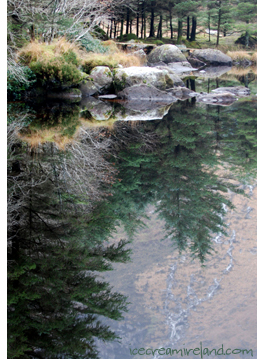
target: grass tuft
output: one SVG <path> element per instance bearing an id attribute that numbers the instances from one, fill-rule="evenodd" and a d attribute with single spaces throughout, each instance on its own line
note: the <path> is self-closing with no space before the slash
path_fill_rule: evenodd
<path id="1" fill-rule="evenodd" d="M 87 73 L 91 73 L 90 72 L 94 67 L 99 66 L 107 66 L 112 69 L 117 67 L 120 63 L 123 67 L 138 66 L 142 65 L 141 64 L 140 58 L 136 56 L 132 55 L 129 56 L 125 53 L 121 52 L 117 52 L 113 54 L 102 54 L 88 53 L 84 56 L 84 60 L 82 63 L 83 70 Z"/>

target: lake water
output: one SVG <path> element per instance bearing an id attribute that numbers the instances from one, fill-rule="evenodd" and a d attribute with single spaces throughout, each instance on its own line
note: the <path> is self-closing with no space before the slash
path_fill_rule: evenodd
<path id="1" fill-rule="evenodd" d="M 236 73 L 225 73 L 221 77 L 188 79 L 187 85 L 195 88 L 197 92 L 204 91 L 208 92 L 217 87 L 247 84 L 251 90 L 251 96 L 237 101 L 232 106 L 219 106 L 200 104 L 191 99 L 174 103 L 170 105 L 146 108 L 141 104 L 141 108 L 115 102 L 100 102 L 94 99 L 84 99 L 79 105 L 58 102 L 18 104 L 12 104 L 10 114 L 13 119 L 23 115 L 28 124 L 19 131 L 18 136 L 34 146 L 35 161 L 46 153 L 44 161 L 54 163 L 53 157 L 67 145 L 65 156 L 74 156 L 74 166 L 70 172 L 63 169 L 68 162 L 61 162 L 59 176 L 64 178 L 63 172 L 72 174 L 67 181 L 67 187 L 76 178 L 82 192 L 86 190 L 89 202 L 85 206 L 85 214 L 89 239 L 97 237 L 115 244 L 121 239 L 130 240 L 126 247 L 131 249 L 131 262 L 113 264 L 113 271 L 100 273 L 100 277 L 112 286 L 113 290 L 127 297 L 129 304 L 123 320 L 117 321 L 100 317 L 120 338 L 119 342 L 97 342 L 100 359 L 129 359 L 142 348 L 137 357 L 156 359 L 170 356 L 157 351 L 153 354 L 150 350 L 145 354 L 146 349 L 177 349 L 171 357 L 200 357 L 191 352 L 186 356 L 184 349 L 204 348 L 213 349 L 252 349 L 253 357 L 257 359 L 257 289 L 256 285 L 257 265 L 257 84 L 254 73 Z M 38 143 L 47 140 L 57 144 L 52 152 L 46 147 L 37 147 Z M 251 358 L 251 353 L 229 354 L 225 358 Z M 88 145 L 84 153 L 81 144 Z"/>

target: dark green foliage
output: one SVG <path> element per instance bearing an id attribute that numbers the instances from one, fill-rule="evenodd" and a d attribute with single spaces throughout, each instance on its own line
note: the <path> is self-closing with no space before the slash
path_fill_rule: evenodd
<path id="1" fill-rule="evenodd" d="M 124 41 L 137 40 L 138 38 L 135 34 L 131 33 L 132 34 L 125 34 L 117 38 L 119 41 Z"/>
<path id="2" fill-rule="evenodd" d="M 80 41 L 81 45 L 87 52 L 104 53 L 108 52 L 108 48 L 102 45 L 100 40 L 97 39 L 88 34 L 87 35 L 81 38 Z"/>
<path id="3" fill-rule="evenodd" d="M 36 77 L 33 71 L 27 66 L 21 66 L 19 69 L 19 76 L 13 72 L 9 70 L 7 70 L 7 86 L 8 96 L 12 96 L 16 99 L 22 98 L 21 97 L 22 93 L 27 90 L 31 88 L 36 81 Z"/>
<path id="4" fill-rule="evenodd" d="M 62 88 L 68 87 L 74 85 L 78 85 L 83 79 L 81 73 L 73 63 L 69 63 L 65 61 L 65 59 L 61 56 L 55 58 L 48 61 L 46 60 L 31 62 L 30 67 L 36 76 L 38 81 L 42 83 L 43 86 L 64 87 Z M 72 56 L 71 54 L 68 56 Z"/>

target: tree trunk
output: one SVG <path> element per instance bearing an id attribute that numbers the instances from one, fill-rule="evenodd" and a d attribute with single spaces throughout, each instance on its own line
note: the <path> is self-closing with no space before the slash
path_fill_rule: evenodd
<path id="1" fill-rule="evenodd" d="M 143 0 L 141 7 L 141 38 L 143 38 L 144 30 L 144 2 Z"/>
<path id="2" fill-rule="evenodd" d="M 34 24 L 32 24 L 30 28 L 30 33 L 31 41 L 34 41 L 35 39 L 35 31 Z"/>
<path id="3" fill-rule="evenodd" d="M 170 38 L 173 39 L 173 33 L 172 18 L 172 10 L 170 10 L 169 16 L 170 14 L 169 18 L 170 22 L 170 31 L 171 35 Z"/>
<path id="4" fill-rule="evenodd" d="M 155 35 L 154 28 L 154 24 L 155 8 L 155 2 L 153 1 L 151 1 L 151 13 L 150 28 L 150 33 L 149 37 L 154 37 Z"/>
<path id="5" fill-rule="evenodd" d="M 116 38 L 117 26 L 116 20 L 114 20 L 114 40 Z"/>
<path id="6" fill-rule="evenodd" d="M 130 23 L 130 34 L 132 34 L 132 26 L 133 20 L 131 18 Z"/>
<path id="7" fill-rule="evenodd" d="M 196 37 L 197 20 L 196 16 L 193 16 L 192 19 L 192 25 L 191 34 L 190 41 L 195 41 Z"/>
<path id="8" fill-rule="evenodd" d="M 182 39 L 183 24 L 182 20 L 178 19 L 178 29 L 177 40 L 177 44 L 180 44 Z"/>
<path id="9" fill-rule="evenodd" d="M 136 22 L 136 36 L 139 37 L 139 15 L 140 11 L 139 2 L 138 3 L 137 11 Z"/>
<path id="10" fill-rule="evenodd" d="M 191 17 L 187 16 L 187 40 L 191 39 L 190 38 L 190 18 Z"/>
<path id="11" fill-rule="evenodd" d="M 112 37 L 113 23 L 113 22 L 111 19 L 110 33 L 110 40 Z"/>
<path id="12" fill-rule="evenodd" d="M 209 35 L 209 40 L 208 40 L 210 43 L 210 21 L 211 17 L 209 12 L 208 17 L 208 21 Z"/>
<path id="13" fill-rule="evenodd" d="M 217 33 L 217 37 L 216 46 L 220 45 L 219 44 L 220 31 L 221 17 L 221 9 L 219 9 L 218 16 L 218 24 Z"/>
<path id="14" fill-rule="evenodd" d="M 162 38 L 162 13 L 160 16 L 159 26 L 158 24 L 158 29 L 157 38 L 163 39 Z"/>
<path id="15" fill-rule="evenodd" d="M 127 12 L 126 25 L 126 34 L 130 33 L 129 32 L 129 26 L 130 12 L 129 8 L 127 8 Z"/>
<path id="16" fill-rule="evenodd" d="M 123 35 L 123 30 L 124 20 L 122 17 L 121 23 L 120 36 L 121 38 Z"/>

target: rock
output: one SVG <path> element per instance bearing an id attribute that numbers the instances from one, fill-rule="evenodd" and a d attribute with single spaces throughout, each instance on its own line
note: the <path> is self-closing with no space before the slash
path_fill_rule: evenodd
<path id="1" fill-rule="evenodd" d="M 212 92 L 217 93 L 221 93 L 228 92 L 233 94 L 239 97 L 245 97 L 250 95 L 250 89 L 246 87 L 242 86 L 239 86 L 235 87 L 222 87 L 212 90 Z"/>
<path id="2" fill-rule="evenodd" d="M 166 87 L 166 81 L 165 77 L 166 73 L 163 71 L 155 68 L 143 67 L 128 67 L 130 68 L 117 69 L 114 74 L 114 86 L 119 90 L 125 89 L 124 88 L 136 85 L 141 84 L 151 85 L 159 89 L 164 90 Z"/>
<path id="3" fill-rule="evenodd" d="M 131 100 L 137 100 L 138 102 L 145 101 L 156 101 L 166 103 L 170 103 L 175 102 L 178 100 L 175 98 L 170 94 L 166 92 L 158 90 L 158 89 L 152 86 L 148 86 L 143 84 L 144 85 L 137 85 L 130 87 L 126 88 L 122 91 L 118 93 L 118 97 L 122 99 Z"/>
<path id="4" fill-rule="evenodd" d="M 168 66 L 174 73 L 180 74 L 186 72 L 196 71 L 196 69 L 193 69 L 190 63 L 186 61 L 182 61 L 184 62 L 169 63 Z"/>
<path id="5" fill-rule="evenodd" d="M 142 62 L 146 62 L 146 58 L 147 58 L 145 51 L 143 49 L 139 49 L 141 50 L 138 50 L 132 53 L 133 56 L 136 56 L 140 58 L 141 62 L 142 64 Z"/>
<path id="6" fill-rule="evenodd" d="M 205 63 L 208 65 L 227 65 L 231 66 L 232 64 L 232 60 L 231 58 L 220 51 L 215 49 L 197 49 L 192 51 L 192 55 L 196 58 Z"/>
<path id="7" fill-rule="evenodd" d="M 80 89 L 82 93 L 82 97 L 86 97 L 91 96 L 98 93 L 98 89 L 93 81 L 88 80 L 80 85 Z"/>
<path id="8" fill-rule="evenodd" d="M 185 87 L 176 87 L 178 88 L 174 88 L 168 91 L 168 93 L 172 94 L 175 97 L 181 100 L 189 99 L 190 98 L 195 97 L 200 94 L 197 94 L 196 92 L 189 89 Z"/>
<path id="9" fill-rule="evenodd" d="M 169 66 L 168 66 L 164 64 L 164 66 L 157 66 L 156 68 L 165 72 L 166 85 L 166 89 L 171 87 L 175 87 L 179 86 L 180 87 L 184 87 L 185 85 L 181 78 L 178 75 L 174 74 L 173 68 L 172 70 Z M 173 82 L 173 86 L 169 86 L 170 82 L 171 81 Z"/>
<path id="10" fill-rule="evenodd" d="M 92 117 L 96 120 L 104 121 L 108 120 L 111 116 L 113 112 L 113 109 L 110 103 L 101 101 L 101 100 L 96 99 L 93 97 L 88 97 L 82 101 L 81 104 L 82 108 L 85 107 L 90 113 Z"/>
<path id="11" fill-rule="evenodd" d="M 149 53 L 148 58 L 148 62 L 150 63 L 154 63 L 163 62 L 167 64 L 169 63 L 186 61 L 186 58 L 178 47 L 174 45 L 166 44 L 168 45 L 163 45 L 158 47 Z"/>
<path id="12" fill-rule="evenodd" d="M 91 79 L 92 78 L 95 85 L 98 89 L 100 93 L 101 92 L 104 90 L 108 90 L 112 84 L 113 78 L 112 72 L 110 71 L 109 67 L 105 66 L 98 66 L 94 68 L 93 68 L 90 74 Z"/>
<path id="13" fill-rule="evenodd" d="M 201 61 L 195 57 L 191 55 L 191 57 L 190 55 L 187 59 L 190 64 L 195 68 L 200 68 L 206 65 L 206 63 L 205 63 L 202 61 Z"/>
<path id="14" fill-rule="evenodd" d="M 231 105 L 237 99 L 235 95 L 229 92 L 222 92 L 224 93 L 220 93 L 214 94 L 213 93 L 207 94 L 197 94 L 197 101 L 206 103 L 207 104 L 226 105 L 224 106 Z"/>

